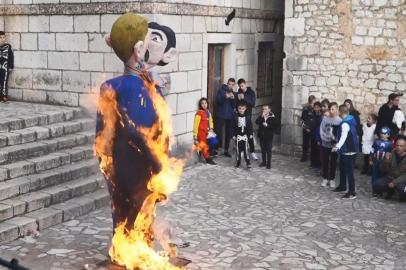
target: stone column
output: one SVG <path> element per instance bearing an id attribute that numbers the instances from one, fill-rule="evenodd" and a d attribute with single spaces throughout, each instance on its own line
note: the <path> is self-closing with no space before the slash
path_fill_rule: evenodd
<path id="1" fill-rule="evenodd" d="M 301 128 L 299 124 L 302 106 L 307 95 L 300 81 L 300 77 L 296 76 L 297 73 L 306 69 L 307 63 L 306 58 L 301 55 L 296 54 L 294 50 L 296 39 L 302 37 L 305 32 L 305 22 L 304 18 L 300 18 L 294 17 L 294 5 L 293 0 L 287 0 L 285 3 L 285 20 L 284 33 L 285 37 L 284 44 L 284 50 L 286 57 L 284 60 L 284 68 L 282 94 L 282 122 L 281 151 L 288 154 L 295 154 L 299 149 L 301 142 Z"/>

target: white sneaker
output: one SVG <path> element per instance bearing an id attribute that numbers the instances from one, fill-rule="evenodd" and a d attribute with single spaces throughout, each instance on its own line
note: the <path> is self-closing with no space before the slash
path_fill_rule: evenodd
<path id="1" fill-rule="evenodd" d="M 322 187 L 326 187 L 328 183 L 328 180 L 327 179 L 323 179 L 322 183 L 321 184 Z"/>
<path id="2" fill-rule="evenodd" d="M 258 159 L 258 157 L 254 151 L 253 153 L 251 153 L 252 158 L 257 161 Z"/>
<path id="3" fill-rule="evenodd" d="M 331 189 L 335 189 L 336 187 L 336 185 L 335 180 L 330 180 L 329 185 Z"/>

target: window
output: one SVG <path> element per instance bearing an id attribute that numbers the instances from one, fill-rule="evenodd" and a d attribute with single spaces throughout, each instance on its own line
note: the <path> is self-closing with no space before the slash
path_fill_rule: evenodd
<path id="1" fill-rule="evenodd" d="M 260 97 L 272 96 L 273 84 L 273 73 L 274 51 L 274 46 L 273 42 L 260 42 L 258 48 L 258 60 L 257 83 L 257 96 Z"/>

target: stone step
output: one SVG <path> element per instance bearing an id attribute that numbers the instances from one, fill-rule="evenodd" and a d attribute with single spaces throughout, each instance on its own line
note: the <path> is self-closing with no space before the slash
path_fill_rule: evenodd
<path id="1" fill-rule="evenodd" d="M 99 172 L 98 162 L 95 158 L 86 159 L 85 155 L 84 157 L 80 159 L 76 156 L 73 162 L 76 162 L 69 164 L 60 166 L 60 167 L 38 173 L 20 177 L 6 181 L 0 184 L 0 201 L 12 198 L 13 197 L 42 189 L 67 182 L 78 178 L 92 175 Z M 76 153 L 80 151 L 81 148 L 68 150 L 73 152 L 77 151 Z"/>
<path id="2" fill-rule="evenodd" d="M 48 154 L 57 151 L 81 145 L 93 143 L 95 135 L 93 131 L 83 131 L 85 132 L 80 132 L 53 139 L 43 140 L 41 141 L 22 144 L 4 147 L 0 149 L 0 165 L 6 164 L 18 161 L 29 158 L 36 157 Z M 0 174 L 1 174 L 1 168 L 4 166 L 0 166 Z"/>
<path id="3" fill-rule="evenodd" d="M 89 144 L 86 145 L 78 146 L 68 149 L 62 149 L 58 151 L 47 154 L 43 156 L 31 158 L 20 161 L 14 162 L 0 166 L 0 179 L 5 180 L 10 180 L 19 177 L 41 172 L 44 171 L 57 168 L 64 165 L 69 164 L 72 162 L 78 162 L 81 160 L 91 158 L 93 157 L 93 146 Z"/>
<path id="4" fill-rule="evenodd" d="M 57 204 L 82 195 L 90 193 L 104 186 L 104 180 L 102 174 L 95 174 L 85 178 L 81 178 L 54 186 L 25 194 L 14 197 L 11 202 L 8 200 L 0 201 L 0 222 L 4 221 L 13 217 L 20 216 L 52 205 Z M 17 202 L 19 203 L 18 207 L 14 207 Z"/>
<path id="5" fill-rule="evenodd" d="M 91 193 L 77 197 L 76 198 L 28 213 L 22 216 L 14 217 L 0 223 L 0 242 L 4 243 L 5 242 L 14 240 L 29 234 L 29 231 L 36 230 L 41 230 L 58 224 L 88 213 L 96 209 L 104 207 L 108 205 L 110 201 L 108 192 L 107 192 L 106 188 L 99 188 L 99 189 Z"/>
<path id="6" fill-rule="evenodd" d="M 14 102 L 14 101 L 6 104 L 2 104 L 1 113 L 2 117 L 0 121 L 0 132 L 7 132 L 37 126 L 41 126 L 77 119 L 83 116 L 83 111 L 79 108 L 72 108 L 60 106 L 56 106 L 40 104 L 33 104 L 21 102 Z"/>
<path id="7" fill-rule="evenodd" d="M 95 124 L 95 120 L 88 118 L 82 118 L 70 121 L 62 122 L 48 125 L 25 128 L 8 132 L 0 132 L 0 148 L 3 147 L 16 145 L 28 143 L 38 141 L 61 137 L 65 135 L 72 134 L 82 131 L 88 131 L 92 130 L 94 133 Z"/>

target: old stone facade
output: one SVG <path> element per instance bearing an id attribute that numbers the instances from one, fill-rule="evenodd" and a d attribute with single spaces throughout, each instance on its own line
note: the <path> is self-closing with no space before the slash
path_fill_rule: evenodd
<path id="1" fill-rule="evenodd" d="M 280 52 L 275 55 L 273 61 L 282 63 L 283 29 L 283 1 L 251 0 L 206 0 L 130 1 L 80 0 L 2 0 L 5 5 L 0 6 L 0 29 L 5 29 L 9 40 L 15 51 L 15 70 L 10 79 L 10 94 L 13 99 L 25 101 L 80 106 L 94 110 L 100 83 L 122 73 L 123 65 L 105 43 L 104 36 L 109 33 L 112 24 L 120 14 L 130 11 L 144 15 L 151 20 L 171 27 L 177 34 L 177 47 L 179 54 L 176 61 L 157 70 L 170 78 L 170 93 L 166 97 L 174 116 L 174 131 L 179 144 L 191 142 L 193 121 L 198 99 L 207 95 L 208 69 L 208 47 L 216 43 L 224 47 L 222 79 L 226 81 L 227 77 L 245 78 L 250 86 L 256 87 L 257 58 L 258 43 L 264 41 L 272 41 Z M 224 24 L 224 19 L 235 7 L 238 14 L 228 27 Z M 271 96 L 258 99 L 258 104 L 271 102 Z M 281 76 L 275 76 L 274 85 L 283 84 Z"/>
<path id="2" fill-rule="evenodd" d="M 363 120 L 371 112 L 378 112 L 379 106 L 387 101 L 387 96 L 392 92 L 406 92 L 406 2 L 402 0 L 343 0 L 339 1 L 325 0 L 287 0 L 285 8 L 285 34 L 284 49 L 287 55 L 284 65 L 283 108 L 282 119 L 282 149 L 286 152 L 293 153 L 300 150 L 299 146 L 301 142 L 300 114 L 302 106 L 306 101 L 308 95 L 313 94 L 319 98 L 326 98 L 340 102 L 347 98 L 353 99 L 357 109 L 361 111 Z M 402 98 L 401 105 L 405 110 L 406 99 Z"/>

